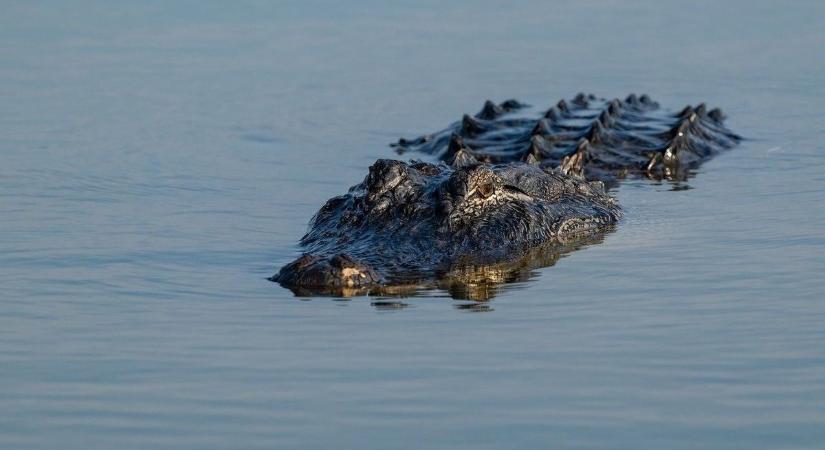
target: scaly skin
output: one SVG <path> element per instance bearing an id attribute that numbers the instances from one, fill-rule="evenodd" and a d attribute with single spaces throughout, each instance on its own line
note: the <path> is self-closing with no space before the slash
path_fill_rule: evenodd
<path id="1" fill-rule="evenodd" d="M 559 168 L 562 172 L 583 176 L 589 180 L 601 180 L 611 185 L 624 176 L 643 176 L 655 179 L 683 180 L 688 176 L 689 171 L 716 154 L 737 144 L 741 138 L 724 127 L 724 114 L 718 109 L 708 110 L 704 104 L 686 107 L 677 113 L 662 112 L 657 104 L 647 96 L 630 95 L 624 101 L 599 99 L 592 95 L 580 94 L 570 101 L 561 100 L 538 118 L 517 116 L 512 113 L 526 106 L 514 100 L 509 100 L 498 106 L 488 100 L 482 110 L 474 116 L 465 115 L 463 119 L 438 132 L 411 139 L 401 139 L 394 145 L 399 153 L 414 151 L 432 154 L 454 167 L 486 162 L 490 163 L 523 162 Z"/>
<path id="2" fill-rule="evenodd" d="M 370 168 L 368 176 L 346 194 L 329 200 L 313 218 L 310 231 L 300 240 L 306 254 L 282 268 L 273 280 L 297 291 L 326 293 L 382 291 L 395 287 L 446 284 L 451 286 L 463 280 L 477 284 L 483 267 L 498 267 L 494 277 L 506 278 L 507 269 L 525 268 L 524 257 L 539 263 L 542 258 L 530 252 L 541 245 L 545 254 L 560 254 L 583 242 L 597 238 L 619 219 L 621 212 L 614 199 L 606 194 L 602 182 L 587 182 L 552 169 L 523 164 L 479 164 L 457 168 L 420 162 L 407 163 L 391 160 L 379 160 Z"/>
<path id="3" fill-rule="evenodd" d="M 610 186 L 628 175 L 673 180 L 686 179 L 690 170 L 716 154 L 737 144 L 741 138 L 724 127 L 724 116 L 719 109 L 709 110 L 702 104 L 673 113 L 664 112 L 646 95 L 609 100 L 581 94 L 569 101 L 562 100 L 535 119 L 517 115 L 527 106 L 512 99 L 497 105 L 488 101 L 476 116 L 467 116 L 441 131 L 393 144 L 399 152 L 416 151 L 438 156 L 442 164 L 380 160 L 371 167 L 368 177 L 346 194 L 329 200 L 313 218 L 310 231 L 300 240 L 306 254 L 284 267 L 272 279 L 300 294 L 406 294 L 422 286 L 444 288 L 455 297 L 485 300 L 495 294 L 498 284 L 527 278 L 533 268 L 553 265 L 559 257 L 583 245 L 599 241 L 622 215 L 614 199 L 605 193 L 604 183 Z"/>

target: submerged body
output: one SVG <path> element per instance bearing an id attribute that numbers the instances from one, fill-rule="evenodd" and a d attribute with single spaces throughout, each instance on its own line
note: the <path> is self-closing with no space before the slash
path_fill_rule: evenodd
<path id="1" fill-rule="evenodd" d="M 523 164 L 477 165 L 454 168 L 441 164 L 379 160 L 372 166 L 366 179 L 343 195 L 329 200 L 314 217 L 309 232 L 300 240 L 306 254 L 284 267 L 273 279 L 290 288 L 335 293 L 339 290 L 434 284 L 439 281 L 483 283 L 487 272 L 493 277 L 508 278 L 507 270 L 524 267 L 525 256 L 539 263 L 541 258 L 535 254 L 535 247 L 543 247 L 545 253 L 558 255 L 607 231 L 622 215 L 616 201 L 606 194 L 602 182 L 587 182 L 552 169 Z"/>
<path id="2" fill-rule="evenodd" d="M 521 162 L 557 167 L 562 171 L 609 183 L 629 175 L 636 175 L 659 179 L 684 179 L 692 169 L 716 154 L 737 144 L 740 138 L 724 126 L 724 114 L 718 109 L 709 110 L 705 105 L 687 106 L 677 113 L 663 112 L 657 103 L 647 96 L 630 95 L 624 100 L 599 99 L 592 95 L 579 94 L 570 101 L 561 100 L 538 117 L 515 117 L 512 113 L 526 106 L 512 99 L 497 105 L 489 101 L 475 116 L 464 115 L 463 119 L 438 132 L 411 139 L 400 139 L 394 146 L 399 152 L 416 151 L 434 155 L 454 167 L 483 163 Z"/>
<path id="3" fill-rule="evenodd" d="M 605 187 L 628 175 L 683 180 L 691 169 L 721 151 L 735 146 L 740 138 L 725 128 L 721 110 L 709 110 L 702 104 L 673 113 L 664 112 L 646 95 L 611 101 L 581 94 L 568 102 L 563 100 L 536 119 L 516 115 L 527 106 L 512 99 L 497 105 L 488 101 L 478 114 L 464 118 L 441 131 L 394 144 L 400 153 L 413 150 L 438 156 L 440 164 L 379 160 L 370 168 L 368 176 L 346 194 L 329 200 L 313 218 L 309 231 L 300 241 L 306 254 L 281 269 L 272 279 L 299 293 L 357 294 L 374 292 L 394 294 L 422 286 L 439 286 L 464 299 L 488 297 L 487 287 L 524 277 L 529 269 L 551 265 L 562 255 L 601 238 L 622 215 L 616 201 L 605 192 Z"/>

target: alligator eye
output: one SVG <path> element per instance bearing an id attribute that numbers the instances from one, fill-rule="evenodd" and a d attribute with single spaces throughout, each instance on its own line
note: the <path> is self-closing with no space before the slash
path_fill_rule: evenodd
<path id="1" fill-rule="evenodd" d="M 493 183 L 486 183 L 481 185 L 477 188 L 477 192 L 484 198 L 487 198 L 493 195 L 495 189 Z"/>

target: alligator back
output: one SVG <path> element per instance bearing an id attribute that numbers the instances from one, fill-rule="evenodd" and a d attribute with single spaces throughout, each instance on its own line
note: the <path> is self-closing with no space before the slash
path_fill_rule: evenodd
<path id="1" fill-rule="evenodd" d="M 578 94 L 571 100 L 562 100 L 536 117 L 517 116 L 516 112 L 527 106 L 512 99 L 497 105 L 487 100 L 481 111 L 473 116 L 468 115 L 440 131 L 411 139 L 401 139 L 393 145 L 400 154 L 410 151 L 432 154 L 454 167 L 473 165 L 479 162 L 498 163 L 519 161 L 559 168 L 562 172 L 608 183 L 627 176 L 642 176 L 655 179 L 681 180 L 687 177 L 690 170 L 721 151 L 734 147 L 741 138 L 726 128 L 722 111 L 718 109 L 708 109 L 705 104 L 684 107 L 680 112 L 667 112 L 646 95 L 629 95 L 625 100 L 597 98 L 593 95 Z"/>

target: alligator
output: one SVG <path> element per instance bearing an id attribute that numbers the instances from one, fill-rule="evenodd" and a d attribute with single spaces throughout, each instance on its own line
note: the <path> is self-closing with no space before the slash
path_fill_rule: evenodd
<path id="1" fill-rule="evenodd" d="M 455 297 L 484 298 L 487 286 L 516 279 L 532 267 L 552 265 L 559 256 L 600 238 L 620 219 L 621 212 L 616 200 L 607 194 L 601 181 L 590 182 L 562 173 L 556 169 L 519 163 L 481 164 L 450 167 L 444 163 L 408 162 L 381 159 L 372 165 L 366 178 L 343 195 L 330 199 L 311 220 L 310 231 L 299 241 L 306 253 L 280 270 L 272 279 L 300 294 L 320 294 L 403 293 L 405 288 L 428 286 L 447 287 Z"/>
<path id="2" fill-rule="evenodd" d="M 700 164 L 720 152 L 736 145 L 741 138 L 724 126 L 725 115 L 719 108 L 709 109 L 704 103 L 686 107 L 675 113 L 664 112 L 648 95 L 630 95 L 624 100 L 598 98 L 594 95 L 580 93 L 571 100 L 561 100 L 538 117 L 516 116 L 516 112 L 526 109 L 527 105 L 515 100 L 508 100 L 498 104 L 488 100 L 475 116 L 468 115 L 440 131 L 411 139 L 402 138 L 392 145 L 401 154 L 412 151 L 434 155 L 451 166 L 458 167 L 485 162 L 489 163 L 520 162 L 556 167 L 564 173 L 582 176 L 590 180 L 600 180 L 612 187 L 619 180 L 628 176 L 642 176 L 655 179 L 683 180 Z"/>
<path id="3" fill-rule="evenodd" d="M 349 295 L 372 294 L 404 295 L 425 286 L 446 289 L 453 297 L 485 300 L 496 294 L 498 284 L 527 279 L 534 268 L 552 265 L 561 257 L 581 247 L 601 241 L 621 217 L 621 209 L 607 190 L 626 176 L 682 181 L 703 161 L 737 144 L 741 138 L 724 126 L 724 114 L 703 104 L 688 106 L 673 114 L 664 111 L 647 95 L 608 100 L 581 93 L 569 101 L 562 100 L 536 118 L 523 115 L 529 106 L 513 99 L 497 104 L 487 101 L 481 111 L 436 132 L 413 139 L 401 139 L 394 145 L 399 153 L 415 151 L 436 156 L 440 162 L 379 160 L 370 167 L 368 176 L 343 195 L 331 199 L 317 212 L 300 244 L 305 253 L 270 278 L 300 295 L 315 294 Z"/>

